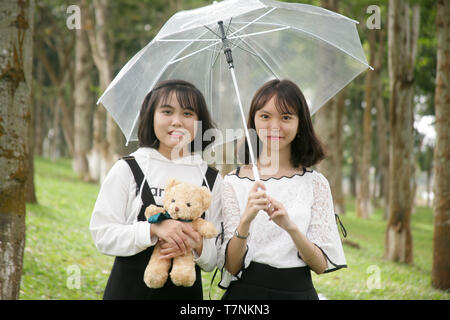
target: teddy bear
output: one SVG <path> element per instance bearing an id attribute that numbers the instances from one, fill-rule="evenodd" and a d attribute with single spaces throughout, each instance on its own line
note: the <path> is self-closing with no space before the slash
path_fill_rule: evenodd
<path id="1" fill-rule="evenodd" d="M 202 214 L 209 208 L 212 196 L 210 192 L 207 188 L 179 181 L 175 179 L 170 179 L 166 185 L 162 208 L 154 205 L 151 205 L 146 208 L 145 215 L 150 223 L 158 223 L 165 219 L 176 219 L 184 222 L 191 223 L 193 229 L 197 231 L 203 238 L 213 238 L 217 233 L 213 224 L 201 218 Z M 155 246 L 151 257 L 144 273 L 144 281 L 149 288 L 159 288 L 163 287 L 168 277 L 168 272 L 172 262 L 172 269 L 170 273 L 171 280 L 175 285 L 188 287 L 193 285 L 196 279 L 195 265 L 193 253 L 189 251 L 184 255 L 171 259 L 161 259 L 160 245 L 159 241 Z"/>

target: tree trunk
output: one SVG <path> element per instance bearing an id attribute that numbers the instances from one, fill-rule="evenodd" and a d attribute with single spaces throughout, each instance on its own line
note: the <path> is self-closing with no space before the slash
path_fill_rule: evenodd
<path id="1" fill-rule="evenodd" d="M 374 76 L 373 71 L 368 70 L 366 74 L 365 97 L 365 107 L 363 117 L 363 133 L 362 158 L 359 169 L 360 169 L 359 175 L 360 179 L 356 202 L 356 215 L 360 218 L 367 219 L 370 215 L 372 211 L 370 191 L 370 174 L 371 160 L 372 138 L 372 95 L 374 84 L 373 80 Z M 370 50 L 370 65 L 374 65 L 375 51 L 375 30 L 368 30 L 368 35 Z"/>
<path id="2" fill-rule="evenodd" d="M 30 118 L 30 95 L 32 83 L 31 71 L 32 67 L 34 1 L 2 1 L 2 22 L 0 26 L 0 46 L 1 50 L 0 69 L 0 202 L 0 300 L 9 299 L 15 299 L 19 297 L 25 239 L 25 184 L 28 173 L 28 131 L 31 125 Z"/>
<path id="3" fill-rule="evenodd" d="M 374 78 L 376 94 L 375 92 L 376 99 L 375 102 L 376 107 L 377 137 L 377 144 L 379 179 L 379 192 L 377 196 L 383 199 L 382 204 L 384 208 L 384 219 L 387 220 L 389 211 L 388 212 L 389 169 L 388 136 L 388 127 L 385 108 L 383 100 L 383 89 L 381 73 L 382 71 L 385 54 L 385 31 L 383 30 L 379 32 L 378 41 L 379 45 L 376 58 L 374 65 Z"/>
<path id="4" fill-rule="evenodd" d="M 413 247 L 410 222 L 413 203 L 413 191 L 411 163 L 413 155 L 413 109 L 412 105 L 413 97 L 413 74 L 416 51 L 420 17 L 420 8 L 417 4 L 413 9 L 413 16 L 411 24 L 409 5 L 407 0 L 389 0 L 389 33 L 388 42 L 390 87 L 391 93 L 389 118 L 391 139 L 390 143 L 389 198 L 389 217 L 386 231 L 385 244 L 385 259 L 413 264 Z"/>
<path id="5" fill-rule="evenodd" d="M 35 114 L 33 104 L 31 98 L 33 95 L 33 85 L 30 94 L 30 104 L 29 108 L 30 114 L 30 124 L 28 132 L 28 160 L 27 158 L 28 166 L 28 174 L 25 185 L 25 198 L 27 203 L 37 203 L 36 192 L 35 194 L 34 171 L 34 148 L 35 142 L 34 138 L 35 134 L 35 129 L 34 122 Z"/>
<path id="6" fill-rule="evenodd" d="M 361 150 L 362 142 L 361 144 L 362 127 L 361 123 L 362 121 L 359 108 L 361 104 L 361 99 L 358 97 L 351 102 L 348 112 L 347 118 L 350 122 L 350 125 L 353 129 L 351 143 L 351 157 L 352 159 L 350 177 L 350 194 L 356 198 L 357 194 L 357 186 L 359 178 L 358 173 L 361 160 Z"/>
<path id="7" fill-rule="evenodd" d="M 433 167 L 430 165 L 426 172 L 426 205 L 427 207 L 431 207 L 431 185 L 432 177 Z"/>
<path id="8" fill-rule="evenodd" d="M 43 49 L 38 46 L 37 48 L 37 52 L 40 61 L 44 67 L 46 72 L 57 92 L 56 107 L 53 112 L 60 112 L 56 109 L 60 109 L 61 113 L 53 116 L 59 120 L 54 126 L 55 132 L 59 134 L 60 129 L 55 126 L 60 124 L 61 119 L 64 137 L 70 154 L 72 157 L 74 153 L 73 130 L 74 132 L 72 111 L 70 106 L 66 101 L 64 87 L 70 79 L 69 75 L 72 74 L 70 66 L 71 64 L 71 55 L 68 53 L 73 49 L 71 44 L 64 48 L 58 47 L 55 49 L 57 54 L 61 70 L 64 70 L 58 77 L 53 67 Z"/>
<path id="9" fill-rule="evenodd" d="M 450 242 L 450 134 L 449 130 L 450 126 L 450 57 L 450 24 L 449 20 L 450 12 L 450 5 L 449 1 L 443 0 L 438 0 L 437 9 L 437 69 L 435 101 L 436 123 L 436 131 L 437 135 L 434 153 L 434 211 L 433 261 L 432 274 L 432 285 L 437 288 L 447 291 L 450 287 L 450 254 L 449 254 Z"/>
<path id="10" fill-rule="evenodd" d="M 342 145 L 342 126 L 343 108 L 345 100 L 345 92 L 341 91 L 338 95 L 329 101 L 320 109 L 315 113 L 314 122 L 315 129 L 326 149 L 328 157 L 318 165 L 318 170 L 328 179 L 333 197 L 335 212 L 342 215 L 346 210 L 343 204 L 342 185 L 342 154 L 343 150 Z M 337 12 L 339 5 L 339 0 L 321 0 L 321 7 Z M 338 60 L 333 63 L 340 63 Z"/>
<path id="11" fill-rule="evenodd" d="M 102 105 L 98 105 L 96 109 L 94 117 L 94 137 L 93 146 L 89 157 L 90 165 L 93 170 L 91 173 L 96 179 L 102 181 L 113 164 L 119 157 L 117 150 L 119 149 L 118 144 L 118 128 L 112 117 L 108 114 Z M 103 92 L 112 81 L 112 73 L 110 59 L 110 51 L 106 29 L 106 19 L 108 7 L 108 0 L 96 0 L 92 2 L 94 6 L 95 24 L 91 19 L 87 10 L 88 16 L 86 28 L 89 38 L 93 59 L 99 73 L 100 83 L 100 87 Z M 105 130 L 105 123 L 106 125 L 106 133 Z"/>
<path id="12" fill-rule="evenodd" d="M 345 88 L 337 95 L 336 104 L 336 116 L 335 139 L 336 147 L 335 160 L 335 169 L 333 185 L 333 191 L 334 189 L 333 198 L 334 202 L 335 210 L 337 214 L 345 214 L 345 200 L 343 192 L 343 154 L 344 150 L 343 133 L 343 127 L 346 95 L 347 89 Z"/>
<path id="13" fill-rule="evenodd" d="M 32 97 L 33 97 L 34 119 L 34 155 L 43 156 L 43 145 L 44 137 L 45 119 L 44 110 L 42 100 L 43 102 L 42 93 L 42 86 L 35 86 Z M 34 79 L 35 83 L 43 84 L 44 72 L 43 68 L 41 63 L 36 66 L 36 78 Z"/>
<path id="14" fill-rule="evenodd" d="M 91 79 L 90 75 L 92 67 L 91 59 L 89 51 L 89 44 L 85 30 L 81 29 L 76 31 L 76 46 L 75 61 L 74 90 L 74 148 L 73 169 L 83 181 L 91 181 L 87 154 L 90 148 L 91 134 L 90 124 L 92 123 L 92 114 L 91 110 L 92 102 L 90 89 L 91 83 Z"/>

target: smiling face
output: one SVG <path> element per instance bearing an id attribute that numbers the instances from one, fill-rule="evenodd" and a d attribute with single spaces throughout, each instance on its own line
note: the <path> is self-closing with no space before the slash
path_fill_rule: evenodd
<path id="1" fill-rule="evenodd" d="M 309 167 L 316 164 L 325 158 L 325 153 L 320 141 L 315 134 L 307 102 L 299 87 L 293 82 L 289 80 L 281 80 L 275 79 L 267 82 L 258 89 L 253 98 L 250 107 L 247 126 L 250 129 L 256 129 L 259 139 L 263 142 L 265 149 L 255 148 L 259 157 L 262 151 L 277 148 L 279 152 L 283 148 L 283 154 L 289 156 L 292 166 L 296 168 L 300 166 Z M 249 144 L 246 140 L 244 144 L 244 160 L 246 164 L 250 163 L 249 150 Z M 284 152 L 289 145 L 291 152 Z"/>
<path id="2" fill-rule="evenodd" d="M 188 146 L 194 139 L 196 132 L 196 121 L 198 121 L 198 117 L 194 110 L 190 107 L 182 108 L 177 98 L 175 91 L 172 91 L 167 98 L 160 102 L 155 109 L 154 120 L 154 128 L 155 134 L 160 143 L 158 149 L 162 154 L 169 153 L 174 149 L 181 149 Z"/>
<path id="3" fill-rule="evenodd" d="M 277 108 L 276 104 L 277 98 L 275 94 L 262 108 L 256 111 L 254 120 L 255 128 L 259 138 L 266 147 L 271 150 L 280 150 L 290 146 L 291 143 L 295 138 L 297 134 L 299 121 L 297 116 L 294 112 L 293 108 Z"/>
<path id="4" fill-rule="evenodd" d="M 205 132 L 214 128 L 214 124 L 209 115 L 205 99 L 200 91 L 192 84 L 183 80 L 178 80 L 167 80 L 159 82 L 146 96 L 142 104 L 139 116 L 139 123 L 137 135 L 140 147 L 147 147 L 156 149 L 161 152 L 164 151 L 164 156 L 169 157 L 172 155 L 171 149 L 175 151 L 181 148 L 183 153 L 203 150 L 212 142 L 209 140 L 203 140 L 202 138 Z M 160 138 L 163 142 L 162 149 L 160 147 Z M 195 140 L 186 146 L 184 144 L 189 141 Z M 154 132 L 158 130 L 158 135 Z M 196 127 L 199 129 L 196 133 Z M 197 133 L 197 137 L 193 134 Z"/>

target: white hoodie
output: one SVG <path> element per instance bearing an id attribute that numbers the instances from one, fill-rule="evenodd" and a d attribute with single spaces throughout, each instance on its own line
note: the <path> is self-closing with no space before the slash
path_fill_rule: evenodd
<path id="1" fill-rule="evenodd" d="M 137 217 L 143 204 L 140 194 L 136 195 L 136 183 L 130 168 L 124 159 L 116 162 L 107 175 L 101 187 L 95 204 L 90 223 L 90 230 L 97 248 L 103 254 L 115 256 L 132 256 L 156 244 L 158 237 L 150 237 L 151 224 L 146 221 L 137 221 Z M 207 169 L 207 164 L 198 154 L 174 160 L 169 160 L 153 148 L 139 148 L 136 152 L 132 153 L 145 176 L 147 180 L 157 205 L 162 206 L 166 182 L 171 178 L 201 186 Z M 205 219 L 213 223 L 218 231 L 221 232 L 221 199 L 222 177 L 218 173 L 212 192 L 212 200 L 210 208 L 206 211 Z M 217 253 L 215 243 L 215 238 L 211 239 L 204 239 L 202 253 L 200 257 L 195 254 L 197 264 L 205 271 L 212 271 L 216 265 Z"/>

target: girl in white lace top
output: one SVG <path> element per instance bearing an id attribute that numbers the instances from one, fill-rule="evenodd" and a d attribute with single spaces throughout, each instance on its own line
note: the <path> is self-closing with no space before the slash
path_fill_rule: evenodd
<path id="1" fill-rule="evenodd" d="M 256 130 L 259 143 L 255 143 L 260 150 L 255 150 L 258 158 L 257 164 L 262 180 L 255 182 L 251 169 L 248 165 L 226 175 L 224 179 L 222 196 L 224 227 L 224 240 L 218 263 L 222 270 L 222 279 L 220 286 L 228 289 L 222 299 L 319 299 L 311 281 L 310 268 L 318 274 L 336 270 L 347 266 L 334 214 L 332 197 L 328 181 L 322 174 L 307 168 L 317 163 L 324 158 L 324 151 L 314 132 L 307 104 L 301 91 L 294 83 L 288 80 L 272 80 L 262 86 L 253 98 L 248 119 L 248 127 Z M 248 160 L 248 144 L 245 142 L 245 152 Z"/>

